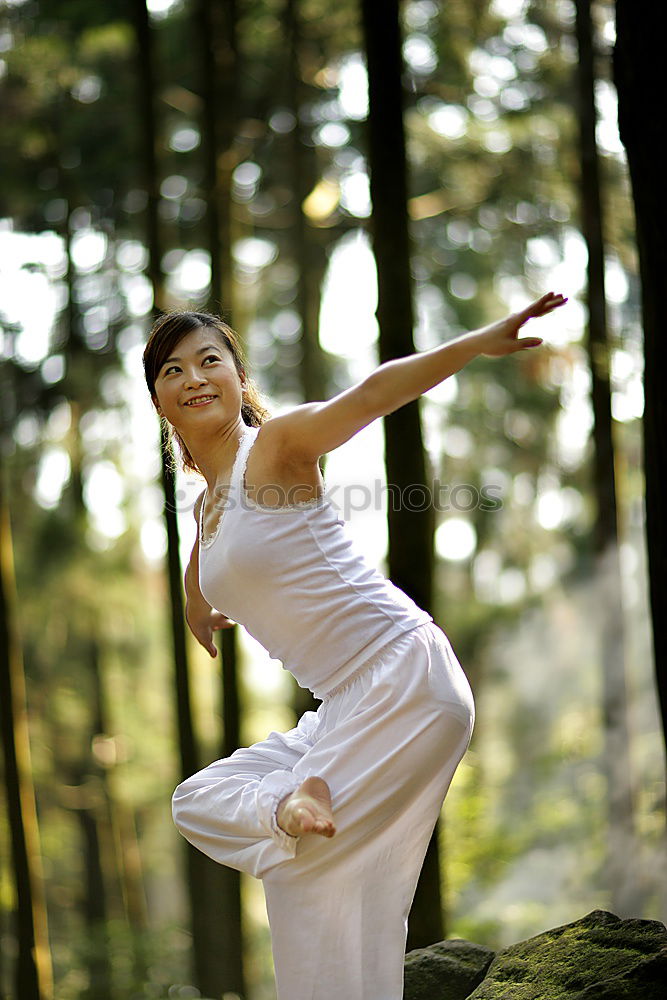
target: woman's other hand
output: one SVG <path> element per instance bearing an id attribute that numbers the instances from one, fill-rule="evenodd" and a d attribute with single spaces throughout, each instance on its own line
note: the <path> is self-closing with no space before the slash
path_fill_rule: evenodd
<path id="1" fill-rule="evenodd" d="M 213 632 L 234 626 L 236 623 L 220 612 L 209 607 L 207 611 L 193 609 L 188 601 L 186 608 L 186 621 L 191 631 L 197 640 L 207 651 L 212 657 L 216 656 L 218 651 L 213 639 Z"/>

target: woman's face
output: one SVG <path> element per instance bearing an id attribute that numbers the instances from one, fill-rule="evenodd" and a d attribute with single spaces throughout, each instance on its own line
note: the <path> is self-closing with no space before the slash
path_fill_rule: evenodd
<path id="1" fill-rule="evenodd" d="M 213 422 L 232 420 L 240 414 L 244 377 L 238 373 L 231 353 L 215 331 L 208 328 L 197 328 L 181 339 L 161 367 L 155 381 L 156 403 L 161 414 L 186 438 L 189 431 Z"/>

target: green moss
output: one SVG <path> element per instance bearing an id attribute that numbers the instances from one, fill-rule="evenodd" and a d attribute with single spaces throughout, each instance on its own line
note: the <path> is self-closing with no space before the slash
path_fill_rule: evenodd
<path id="1" fill-rule="evenodd" d="M 500 953 L 490 967 L 484 980 L 470 996 L 470 1000 L 574 1000 L 583 990 L 615 977 L 627 975 L 628 971 L 667 945 L 667 929 L 659 921 L 639 920 L 624 920 L 604 911 L 594 911 L 578 921 L 556 928 L 511 946 Z"/>

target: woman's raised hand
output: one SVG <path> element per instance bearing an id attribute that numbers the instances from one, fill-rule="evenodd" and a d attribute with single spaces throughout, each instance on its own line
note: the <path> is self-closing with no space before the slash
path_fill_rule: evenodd
<path id="1" fill-rule="evenodd" d="M 530 304 L 524 309 L 496 323 L 482 329 L 476 334 L 479 339 L 480 353 L 486 356 L 498 357 L 531 347 L 536 347 L 542 344 L 542 339 L 533 337 L 518 338 L 519 329 L 530 319 L 541 317 L 562 306 L 567 302 L 567 298 L 560 294 L 548 292 Z"/>

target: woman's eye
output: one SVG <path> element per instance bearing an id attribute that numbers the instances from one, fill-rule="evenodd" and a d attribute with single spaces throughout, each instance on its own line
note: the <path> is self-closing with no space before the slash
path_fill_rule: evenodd
<path id="1" fill-rule="evenodd" d="M 177 365 L 172 365 L 164 369 L 164 376 L 170 375 L 172 372 L 176 372 L 180 371 L 180 367 Z M 203 358 L 202 365 L 209 361 L 217 362 L 221 361 L 219 357 L 215 355 L 210 355 Z"/>

